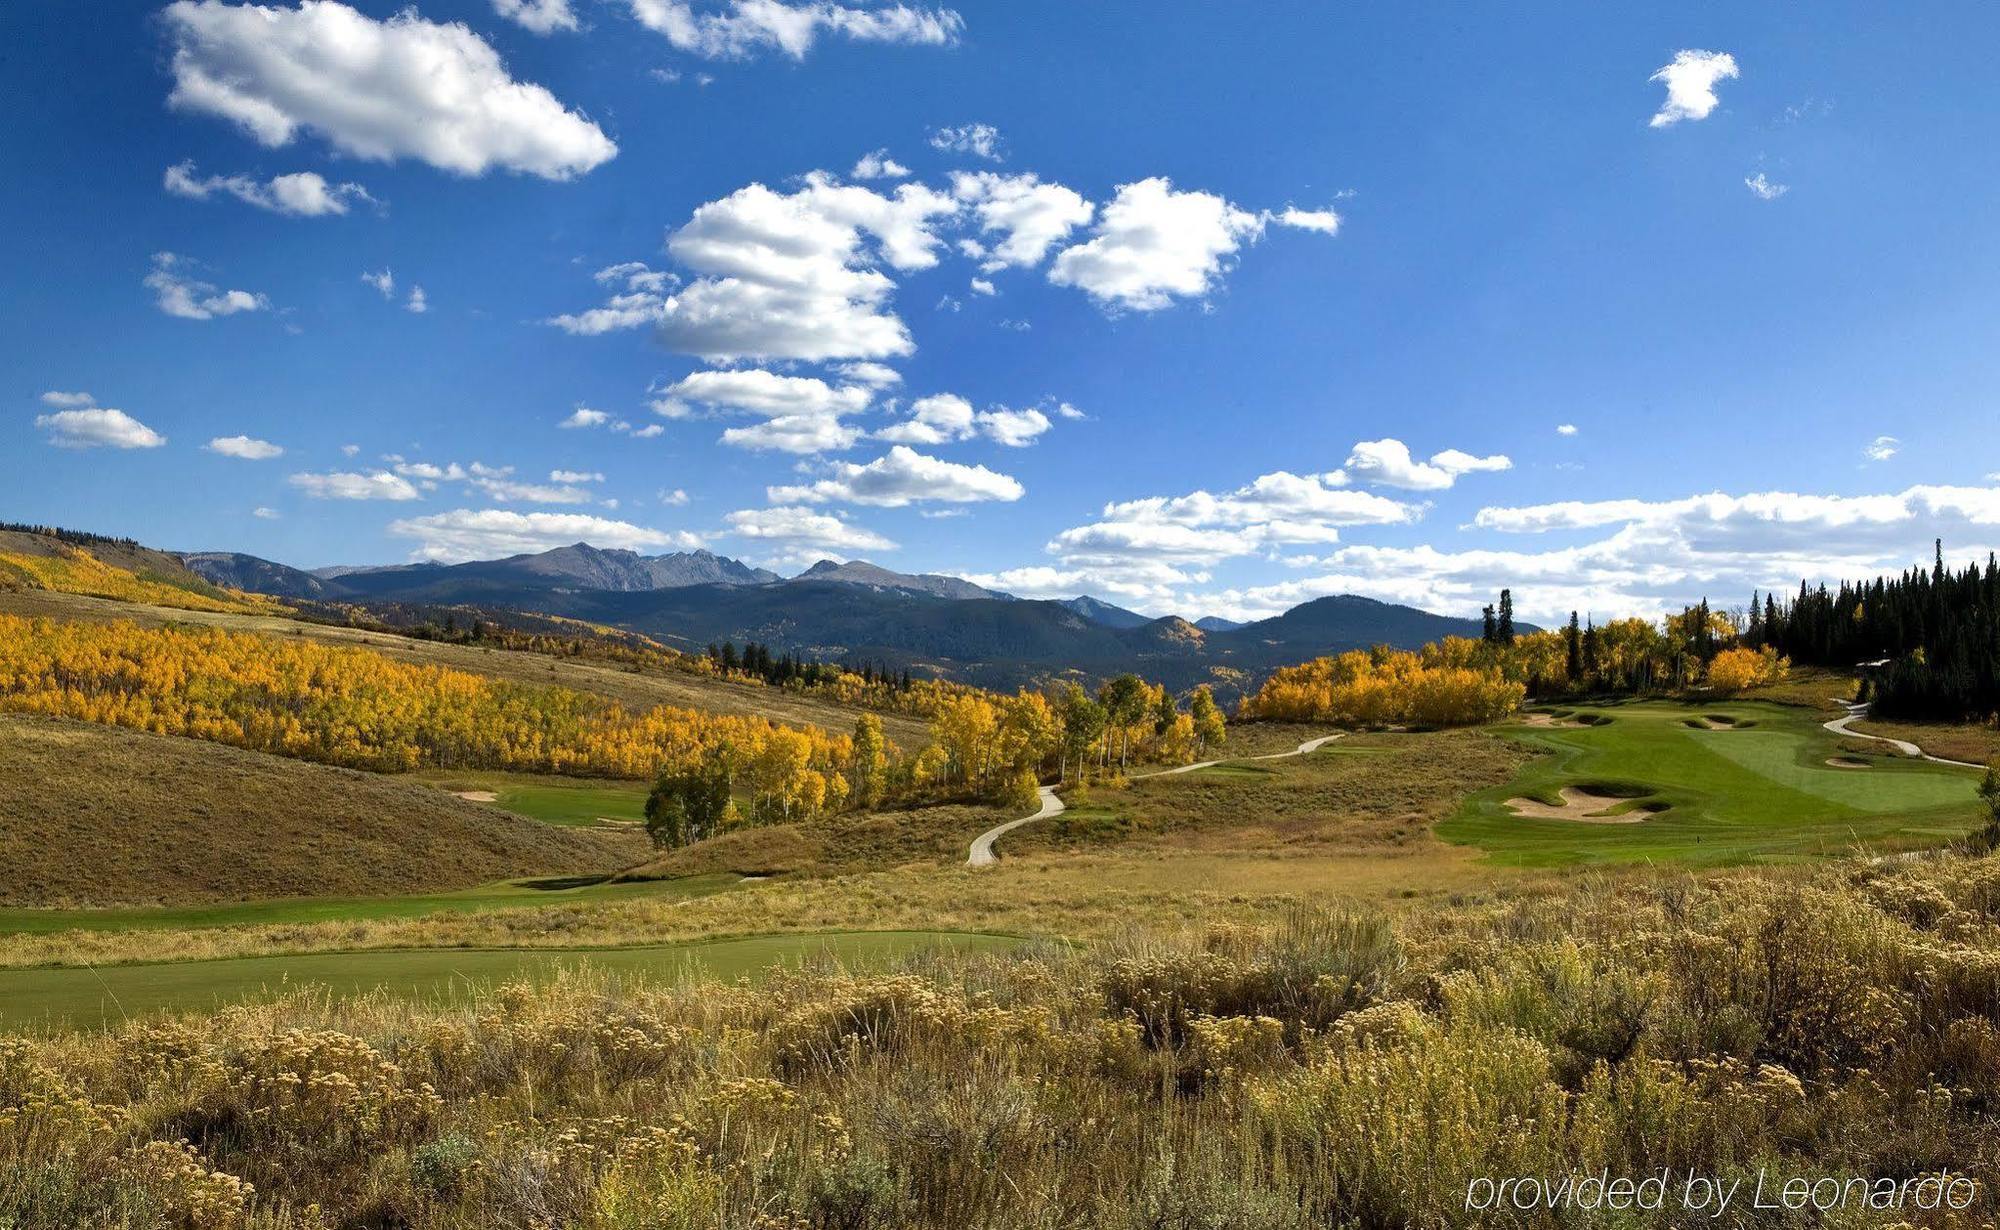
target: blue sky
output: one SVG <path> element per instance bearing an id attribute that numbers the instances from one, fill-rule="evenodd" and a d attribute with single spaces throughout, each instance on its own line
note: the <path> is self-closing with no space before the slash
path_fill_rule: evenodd
<path id="1" fill-rule="evenodd" d="M 1016 3 L 943 7 L 766 0 L 440 0 L 252 5 L 20 2 L 0 8 L 1 73 L 23 108 L 0 139 L 7 292 L 0 300 L 0 517 L 73 525 L 184 549 L 237 549 L 301 565 L 488 556 L 582 540 L 655 552 L 697 545 L 791 571 L 825 555 L 970 576 L 1033 597 L 1088 592 L 1153 613 L 1261 615 L 1346 590 L 1465 613 L 1509 583 L 1525 616 L 1648 614 L 1701 594 L 1740 603 L 1752 587 L 1904 566 L 1941 534 L 1955 556 L 2000 546 L 1995 192 L 1990 63 L 2000 14 L 1979 5 L 1757 12 L 1726 5 L 1469 13 L 1461 8 Z"/>

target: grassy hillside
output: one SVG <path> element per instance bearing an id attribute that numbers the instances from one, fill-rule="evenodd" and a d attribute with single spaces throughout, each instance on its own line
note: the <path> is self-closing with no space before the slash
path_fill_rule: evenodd
<path id="1" fill-rule="evenodd" d="M 977 835 L 1020 814 L 1012 810 L 984 804 L 946 804 L 867 814 L 828 817 L 808 823 L 759 826 L 738 830 L 659 856 L 624 874 L 631 879 L 716 873 L 745 875 L 848 874 L 910 864 L 955 865 L 964 862 L 969 844 Z"/>
<path id="2" fill-rule="evenodd" d="M 1068 794 L 1069 810 L 1052 820 L 1018 829 L 1000 842 L 1003 855 L 1011 859 L 1038 853 L 1119 846 L 1166 855 L 1198 850 L 1242 856 L 1364 855 L 1399 860 L 1440 850 L 1430 827 L 1454 811 L 1467 792 L 1507 780 L 1531 759 L 1532 752 L 1479 730 L 1428 734 L 1360 734 L 1323 746 L 1308 757 L 1233 761 L 1189 773 L 1140 779 L 1124 790 L 1096 788 Z"/>
<path id="3" fill-rule="evenodd" d="M 175 556 L 107 538 L 69 541 L 51 535 L 0 529 L 0 591 L 50 591 L 189 610 L 253 613 L 270 609 L 274 605 L 264 598 L 219 588 L 186 569 Z"/>
<path id="4" fill-rule="evenodd" d="M 672 671 L 646 671 L 587 661 L 574 661 L 484 647 L 421 640 L 346 627 L 307 623 L 272 614 L 166 608 L 56 592 L 8 592 L 0 588 L 0 614 L 98 622 L 128 620 L 144 626 L 188 623 L 309 640 L 330 645 L 368 648 L 404 663 L 448 667 L 505 682 L 556 685 L 617 701 L 633 709 L 669 704 L 721 715 L 759 716 L 788 725 L 815 725 L 839 734 L 851 731 L 861 710 L 761 685 L 700 677 Z M 888 737 L 907 748 L 920 748 L 927 738 L 924 720 L 906 715 L 879 714 Z"/>
<path id="5" fill-rule="evenodd" d="M 459 800 L 434 788 L 215 745 L 78 722 L 9 715 L 0 717 L 0 902 L 9 906 L 164 904 L 307 896 L 376 896 L 461 888 L 527 875 L 607 871 L 637 860 L 644 844 L 630 834 L 560 828 Z"/>

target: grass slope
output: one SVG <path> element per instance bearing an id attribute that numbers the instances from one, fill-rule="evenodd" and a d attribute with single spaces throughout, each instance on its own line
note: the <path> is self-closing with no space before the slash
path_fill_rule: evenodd
<path id="1" fill-rule="evenodd" d="M 530 875 L 612 871 L 643 855 L 643 839 L 624 833 L 568 830 L 463 801 L 421 785 L 210 744 L 85 723 L 23 715 L 3 715 L 0 723 L 0 906 L 177 905 L 275 898 L 385 896 L 465 888 Z"/>
<path id="2" fill-rule="evenodd" d="M 623 881 L 595 874 L 517 879 L 455 891 L 384 897 L 306 897 L 187 906 L 96 909 L 0 909 L 0 935 L 52 934 L 72 930 L 109 931 L 191 929 L 419 918 L 434 914 L 545 907 L 615 904 L 642 899 L 666 903 L 689 900 L 734 888 L 741 878 L 730 874 L 694 875 L 671 880 Z"/>
<path id="3" fill-rule="evenodd" d="M 642 825 L 649 787 L 643 784 L 562 778 L 520 773 L 428 770 L 412 774 L 413 779 L 425 781 L 448 792 L 488 792 L 496 796 L 491 806 L 550 824 L 583 827 L 601 827 L 603 821 Z"/>
<path id="4" fill-rule="evenodd" d="M 1476 730 L 1427 734 L 1355 734 L 1325 746 L 1306 757 L 1231 761 L 1198 771 L 1136 780 L 1126 789 L 1089 788 L 1068 794 L 1069 810 L 1051 820 L 1025 826 L 1001 839 L 1002 857 L 1018 858 L 1041 852 L 1121 845 L 1185 853 L 1193 850 L 1234 855 L 1264 853 L 1294 857 L 1310 854 L 1404 856 L 1438 850 L 1430 825 L 1453 812 L 1467 792 L 1509 779 L 1529 757 L 1515 744 Z M 1283 736 L 1286 747 L 1325 731 L 1297 727 Z M 1231 755 L 1249 750 L 1232 745 Z"/>
<path id="5" fill-rule="evenodd" d="M 740 875 L 841 874 L 870 871 L 909 864 L 963 864 L 969 844 L 979 833 L 1019 815 L 1016 811 L 984 804 L 943 804 L 899 810 L 828 817 L 812 822 L 751 827 L 724 834 L 689 847 L 663 854 L 623 874 L 631 878 L 727 873 Z"/>
<path id="6" fill-rule="evenodd" d="M 699 974 L 726 980 L 814 960 L 829 960 L 853 967 L 877 967 L 927 949 L 946 948 L 962 952 L 991 951 L 1020 943 L 1014 937 L 956 932 L 903 931 L 768 936 L 634 948 L 553 950 L 400 950 L 231 959 L 124 966 L 104 969 L 43 969 L 0 972 L 0 1024 L 16 1030 L 37 1025 L 94 1026 L 157 1013 L 201 1011 L 306 986 L 321 986 L 337 998 L 377 990 L 430 1002 L 462 1000 L 488 984 L 527 979 L 544 982 L 581 963 L 620 976 L 672 981 Z"/>
<path id="7" fill-rule="evenodd" d="M 63 593 L 0 591 L 0 613 L 56 619 L 106 621 L 129 620 L 148 627 L 170 622 L 190 623 L 277 636 L 304 637 L 329 644 L 372 649 L 400 661 L 448 667 L 506 681 L 560 686 L 613 699 L 630 707 L 673 705 L 720 714 L 760 715 L 782 723 L 815 725 L 838 732 L 850 731 L 861 710 L 765 686 L 704 678 L 673 671 L 648 671 L 597 662 L 561 660 L 538 654 L 426 641 L 351 628 L 312 624 L 280 616 L 169 609 Z M 924 720 L 907 715 L 879 714 L 889 737 L 906 748 L 919 749 L 928 737 Z"/>
<path id="8" fill-rule="evenodd" d="M 1498 862 L 1527 866 L 1666 859 L 1705 864 L 1840 854 L 1862 845 L 1890 849 L 1935 845 L 1968 830 L 1976 819 L 1975 773 L 1863 751 L 1820 728 L 1824 715 L 1793 707 L 1750 702 L 1687 706 L 1664 701 L 1582 707 L 1575 716 L 1608 719 L 1597 725 L 1506 728 L 1507 735 L 1548 753 L 1507 784 L 1477 792 L 1437 831 L 1447 840 L 1481 846 Z M 1639 824 L 1593 824 L 1516 816 L 1505 801 L 1524 796 L 1555 804 L 1566 785 L 1629 799 L 1625 809 L 1665 807 Z M 1836 755 L 1853 755 L 1868 762 L 1866 769 L 1836 768 L 1825 763 Z"/>

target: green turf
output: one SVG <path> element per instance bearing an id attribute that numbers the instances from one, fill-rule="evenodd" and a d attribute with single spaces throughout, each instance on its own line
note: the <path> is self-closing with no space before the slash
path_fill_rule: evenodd
<path id="1" fill-rule="evenodd" d="M 601 876 L 556 877 L 509 881 L 451 892 L 375 898 L 300 898 L 193 906 L 76 910 L 0 909 L 0 933 L 48 933 L 71 929 L 112 930 L 207 927 L 419 916 L 436 912 L 601 903 L 637 898 L 690 899 L 726 890 L 741 882 L 734 874 L 718 873 L 642 882 L 612 882 Z"/>
<path id="2" fill-rule="evenodd" d="M 856 967 L 879 966 L 927 949 L 946 946 L 959 951 L 992 951 L 1020 943 L 1015 937 L 959 932 L 857 932 L 764 936 L 652 947 L 591 949 L 405 950 L 318 954 L 116 966 L 99 969 L 47 968 L 0 971 L 0 1025 L 18 1028 L 44 1025 L 89 1027 L 159 1012 L 197 1011 L 315 984 L 343 996 L 377 989 L 432 1002 L 457 1000 L 476 988 L 523 977 L 547 979 L 563 968 L 583 964 L 618 975 L 672 980 L 700 973 L 726 979 L 825 957 Z"/>
<path id="3" fill-rule="evenodd" d="M 1858 847 L 1896 849 L 1935 845 L 1967 831 L 1977 822 L 1976 773 L 1898 757 L 1869 755 L 1867 769 L 1840 769 L 1824 762 L 1843 753 L 1838 737 L 1820 728 L 1824 714 L 1778 705 L 1742 703 L 1710 707 L 1641 702 L 1577 708 L 1576 718 L 1609 718 L 1599 726 L 1556 728 L 1502 727 L 1505 734 L 1549 752 L 1505 786 L 1476 793 L 1437 830 L 1445 840 L 1484 847 L 1496 861 L 1525 866 L 1653 860 L 1706 864 L 1810 857 L 1849 852 Z M 1638 824 L 1602 825 L 1515 816 L 1504 800 L 1525 796 L 1555 801 L 1560 787 L 1595 785 L 1635 799 L 1619 809 L 1665 805 L 1666 809 Z M 1731 729 L 1696 728 L 1703 715 L 1735 718 Z"/>
<path id="4" fill-rule="evenodd" d="M 642 824 L 648 791 L 645 784 L 493 772 L 474 773 L 431 771 L 416 776 L 450 791 L 491 791 L 499 796 L 492 806 L 555 825 L 593 827 L 604 819 Z"/>

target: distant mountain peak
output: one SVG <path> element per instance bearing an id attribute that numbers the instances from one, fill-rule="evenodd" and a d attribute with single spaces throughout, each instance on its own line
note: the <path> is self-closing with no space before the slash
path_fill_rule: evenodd
<path id="1" fill-rule="evenodd" d="M 1141 627 L 1151 622 L 1151 618 L 1087 595 L 1081 595 L 1074 598 L 1058 601 L 1060 605 L 1074 612 L 1085 619 L 1100 626 L 1117 629 L 1127 629 Z"/>
<path id="2" fill-rule="evenodd" d="M 843 563 L 823 558 L 792 578 L 793 582 L 810 582 L 855 585 L 873 589 L 918 593 L 955 600 L 1009 597 L 957 577 L 935 574 L 903 574 L 860 559 Z"/>

